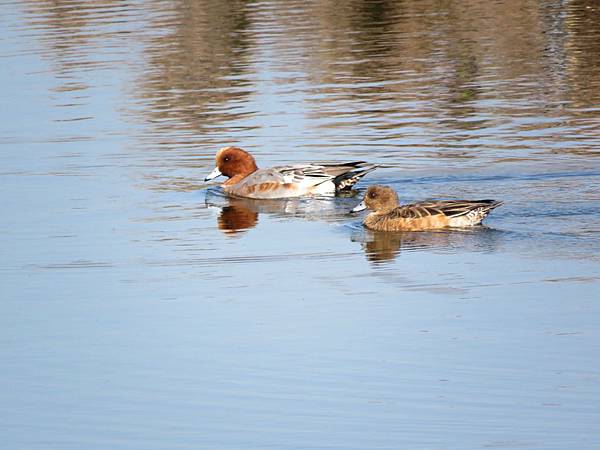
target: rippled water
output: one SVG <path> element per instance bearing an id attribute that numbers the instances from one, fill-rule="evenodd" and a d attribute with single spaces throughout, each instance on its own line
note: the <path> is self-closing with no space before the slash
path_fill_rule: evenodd
<path id="1" fill-rule="evenodd" d="M 1 3 L 0 54 L 1 65 L 0 190 L 2 197 L 0 282 L 2 383 L 0 407 L 1 448 L 14 449 L 476 449 L 600 449 L 600 7 L 596 1 L 346 1 L 145 1 L 9 0 Z M 359 184 L 392 184 L 404 202 L 430 198 L 495 198 L 506 202 L 487 219 L 487 227 L 464 231 L 391 234 L 364 231 L 358 217 L 347 215 L 360 197 L 260 202 L 229 198 L 201 181 L 213 167 L 216 149 L 234 143 L 252 152 L 262 167 L 292 162 L 363 159 L 383 165 Z"/>

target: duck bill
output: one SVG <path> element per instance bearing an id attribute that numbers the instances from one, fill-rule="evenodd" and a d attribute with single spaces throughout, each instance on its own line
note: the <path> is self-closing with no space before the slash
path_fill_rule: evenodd
<path id="1" fill-rule="evenodd" d="M 204 181 L 209 181 L 214 179 L 222 175 L 222 174 L 216 166 L 215 168 L 210 174 L 205 177 Z"/>
<path id="2" fill-rule="evenodd" d="M 364 201 L 362 201 L 362 202 L 352 209 L 350 212 L 353 213 L 359 212 L 366 209 L 367 207 Z"/>

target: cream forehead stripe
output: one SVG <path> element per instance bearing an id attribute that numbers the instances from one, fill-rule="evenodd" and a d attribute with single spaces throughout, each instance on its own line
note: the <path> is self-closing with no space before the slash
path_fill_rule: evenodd
<path id="1" fill-rule="evenodd" d="M 222 153 L 227 150 L 234 148 L 235 147 L 228 146 L 226 147 L 224 147 L 217 151 L 216 156 L 215 155 L 216 160 L 218 160 Z"/>

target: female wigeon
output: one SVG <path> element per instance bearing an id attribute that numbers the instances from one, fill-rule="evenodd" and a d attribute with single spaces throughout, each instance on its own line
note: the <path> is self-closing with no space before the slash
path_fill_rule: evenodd
<path id="1" fill-rule="evenodd" d="M 347 191 L 364 175 L 374 170 L 377 166 L 361 161 L 342 163 L 314 163 L 275 167 L 267 169 L 258 169 L 255 160 L 249 153 L 238 147 L 225 147 L 216 152 L 216 168 L 206 177 L 205 182 L 222 175 L 230 178 L 221 185 L 225 192 L 234 196 L 261 199 L 285 198 L 312 195 L 332 195 L 338 192 Z"/>
<path id="2" fill-rule="evenodd" d="M 467 227 L 480 224 L 491 210 L 501 205 L 502 201 L 488 200 L 457 200 L 420 202 L 401 206 L 396 193 L 393 189 L 387 186 L 379 186 L 375 185 L 369 187 L 362 202 L 351 211 L 356 212 L 368 208 L 374 211 L 367 215 L 363 222 L 366 228 L 377 231 L 419 231 L 451 227 Z"/>

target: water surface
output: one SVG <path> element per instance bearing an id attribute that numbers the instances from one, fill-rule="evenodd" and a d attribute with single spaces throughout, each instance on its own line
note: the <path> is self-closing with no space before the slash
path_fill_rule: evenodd
<path id="1" fill-rule="evenodd" d="M 2 195 L 0 337 L 3 379 L 0 400 L 2 446 L 8 449 L 425 449 L 600 449 L 600 7 L 593 1 L 330 1 L 153 1 L 8 0 L 1 4 L 0 191 Z M 253 153 L 262 167 L 303 161 L 363 159 L 383 166 L 361 181 L 356 197 L 260 202 L 229 198 L 201 181 L 214 166 L 214 152 L 224 145 L 240 145 Z M 405 202 L 429 198 L 495 198 L 506 202 L 487 219 L 487 226 L 466 231 L 387 234 L 368 232 L 349 211 L 372 183 L 391 184 Z"/>

